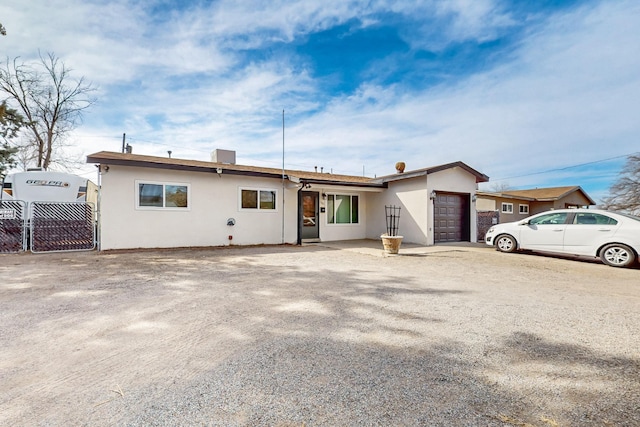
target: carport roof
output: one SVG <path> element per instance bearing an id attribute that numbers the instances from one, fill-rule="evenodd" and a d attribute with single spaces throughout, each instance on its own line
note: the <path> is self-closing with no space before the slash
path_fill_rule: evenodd
<path id="1" fill-rule="evenodd" d="M 477 192 L 477 196 L 488 197 L 495 197 L 510 198 L 534 201 L 554 201 L 559 200 L 578 190 L 593 206 L 595 203 L 587 193 L 579 186 L 564 186 L 562 187 L 556 187 L 540 188 L 524 190 L 508 190 L 500 192 Z"/>

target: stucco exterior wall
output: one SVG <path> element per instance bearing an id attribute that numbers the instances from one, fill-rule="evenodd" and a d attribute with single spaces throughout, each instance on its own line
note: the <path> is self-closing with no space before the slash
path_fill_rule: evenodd
<path id="1" fill-rule="evenodd" d="M 493 211 L 499 209 L 496 205 L 496 201 L 493 199 L 486 198 L 482 198 L 478 197 L 476 203 L 476 210 L 479 211 Z"/>
<path id="2" fill-rule="evenodd" d="M 585 198 L 581 192 L 577 191 L 569 194 L 565 197 L 557 201 L 554 207 L 558 209 L 562 209 L 567 207 L 567 205 L 573 206 L 586 207 L 590 206 L 590 202 Z"/>
<path id="3" fill-rule="evenodd" d="M 427 188 L 427 178 L 423 176 L 415 178 L 391 182 L 385 192 L 373 196 L 370 201 L 367 212 L 368 222 L 367 237 L 373 239 L 379 239 L 381 234 L 386 233 L 386 222 L 385 205 L 391 205 L 400 206 L 399 235 L 403 236 L 405 242 L 428 245 L 428 228 L 429 200 Z"/>
<path id="4" fill-rule="evenodd" d="M 505 198 L 499 197 L 478 199 L 476 208 L 479 210 L 494 210 L 486 208 L 493 204 L 500 213 L 500 223 L 515 222 L 532 215 L 548 211 L 554 209 L 563 209 L 569 206 L 589 206 L 589 200 L 582 195 L 582 193 L 574 192 L 561 199 L 553 201 L 541 201 L 521 200 L 514 198 Z M 502 212 L 502 203 L 509 203 L 513 205 L 513 214 Z M 519 205 L 529 205 L 529 212 L 525 214 L 520 214 Z"/>
<path id="5" fill-rule="evenodd" d="M 389 182 L 389 187 L 384 193 L 373 195 L 369 201 L 367 213 L 368 220 L 367 229 L 367 238 L 377 239 L 386 230 L 385 205 L 396 205 L 402 207 L 399 230 L 399 234 L 404 236 L 404 242 L 426 245 L 434 245 L 434 219 L 433 212 L 434 202 L 430 198 L 431 191 L 455 193 L 469 196 L 475 193 L 477 186 L 475 176 L 460 168 L 456 167 L 414 178 Z M 470 209 L 470 221 L 471 241 L 476 241 L 477 228 L 475 207 L 472 202 Z"/>
<path id="6" fill-rule="evenodd" d="M 502 223 L 513 222 L 518 221 L 532 215 L 535 208 L 534 202 L 530 201 L 525 201 L 512 198 L 495 198 L 495 210 L 498 210 L 500 212 L 499 217 L 499 222 Z M 513 205 L 513 213 L 510 214 L 502 211 L 502 203 L 508 203 Z M 529 205 L 529 213 L 525 214 L 519 214 L 520 205 Z"/>
<path id="7" fill-rule="evenodd" d="M 148 248 L 261 244 L 277 244 L 282 242 L 283 207 L 282 202 L 282 184 L 280 180 L 230 175 L 222 175 L 137 167 L 110 166 L 109 171 L 101 174 L 100 215 L 100 233 L 101 249 Z M 188 209 L 173 210 L 136 208 L 136 181 L 144 181 L 152 183 L 172 183 L 189 185 L 190 199 Z M 277 192 L 276 210 L 241 210 L 239 203 L 241 187 L 273 190 Z M 297 188 L 285 188 L 285 201 L 284 214 L 286 243 L 297 243 Z M 228 218 L 235 218 L 235 226 L 227 226 Z"/>
<path id="8" fill-rule="evenodd" d="M 345 240 L 362 239 L 366 238 L 366 231 L 368 219 L 366 214 L 368 202 L 367 204 L 368 197 L 367 193 L 350 190 L 345 190 L 325 189 L 322 187 L 318 187 L 320 190 L 319 204 L 320 208 L 319 219 L 320 223 L 319 232 L 319 237 L 321 241 L 332 241 Z M 351 195 L 358 195 L 359 222 L 356 224 L 328 224 L 327 201 L 322 196 L 322 194 Z M 322 208 L 325 208 L 325 212 L 322 212 Z"/>

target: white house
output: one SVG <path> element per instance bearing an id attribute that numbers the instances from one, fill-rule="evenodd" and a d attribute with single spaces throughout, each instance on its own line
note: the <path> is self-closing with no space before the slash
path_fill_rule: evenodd
<path id="1" fill-rule="evenodd" d="M 405 242 L 427 245 L 448 241 L 475 241 L 476 227 L 475 195 L 478 183 L 488 181 L 488 177 L 461 162 L 453 163 L 375 178 L 339 175 L 328 173 L 267 168 L 235 164 L 235 151 L 215 150 L 212 162 L 147 156 L 128 153 L 100 152 L 87 156 L 87 162 L 98 164 L 100 173 L 99 232 L 101 249 L 148 248 L 272 244 L 376 238 L 386 231 L 385 205 L 395 205 L 401 208 L 399 230 Z"/>

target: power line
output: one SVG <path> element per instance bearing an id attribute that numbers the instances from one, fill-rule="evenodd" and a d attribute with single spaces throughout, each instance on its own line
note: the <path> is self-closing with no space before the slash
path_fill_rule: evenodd
<path id="1" fill-rule="evenodd" d="M 585 163 L 567 166 L 559 168 L 552 169 L 541 171 L 520 175 L 497 179 L 493 181 L 501 181 L 505 180 L 525 177 L 544 174 L 554 172 L 562 171 L 566 170 L 590 165 L 605 162 L 622 158 L 635 154 L 634 152 L 629 154 L 622 155 L 609 158 L 598 160 Z"/>

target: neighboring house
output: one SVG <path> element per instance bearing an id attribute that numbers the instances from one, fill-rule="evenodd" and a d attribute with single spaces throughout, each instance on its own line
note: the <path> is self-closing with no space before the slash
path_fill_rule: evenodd
<path id="1" fill-rule="evenodd" d="M 476 211 L 499 211 L 499 223 L 516 221 L 527 216 L 553 209 L 586 207 L 596 204 L 580 186 L 567 186 L 563 187 L 540 188 L 525 190 L 507 190 L 500 192 L 477 192 Z"/>
<path id="2" fill-rule="evenodd" d="M 112 249 L 272 244 L 378 238 L 386 229 L 385 205 L 401 206 L 399 228 L 405 242 L 427 245 L 450 241 L 476 241 L 476 210 L 472 201 L 479 182 L 487 182 L 489 178 L 461 162 L 453 163 L 375 178 L 239 165 L 235 164 L 235 151 L 215 150 L 211 162 L 138 155 L 129 153 L 100 152 L 87 156 L 87 162 L 99 164 L 100 192 L 99 215 L 100 246 L 102 250 Z"/>

